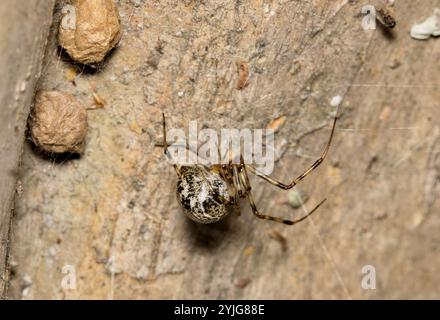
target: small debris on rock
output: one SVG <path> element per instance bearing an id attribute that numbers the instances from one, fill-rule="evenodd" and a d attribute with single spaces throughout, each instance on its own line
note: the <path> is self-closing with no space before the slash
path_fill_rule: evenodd
<path id="1" fill-rule="evenodd" d="M 164 53 L 164 49 L 166 42 L 162 40 L 159 38 L 158 38 L 155 48 L 155 49 L 159 54 L 163 54 Z"/>
<path id="2" fill-rule="evenodd" d="M 273 239 L 279 242 L 281 246 L 282 251 L 285 252 L 287 251 L 288 247 L 287 240 L 285 236 L 275 229 L 273 229 L 269 232 L 269 236 Z"/>
<path id="3" fill-rule="evenodd" d="M 393 70 L 398 68 L 401 64 L 401 61 L 399 59 L 395 58 L 394 58 L 388 63 L 388 67 Z"/>
<path id="4" fill-rule="evenodd" d="M 245 248 L 243 252 L 243 255 L 246 256 L 250 256 L 254 253 L 255 249 L 253 246 L 249 246 Z"/>
<path id="5" fill-rule="evenodd" d="M 249 84 L 249 67 L 247 62 L 242 60 L 241 60 L 237 62 L 237 70 L 238 74 L 237 87 L 238 90 L 242 90 L 248 86 Z"/>
<path id="6" fill-rule="evenodd" d="M 96 108 L 103 108 L 106 104 L 106 102 L 98 93 L 94 92 L 92 94 L 93 98 Z"/>
<path id="7" fill-rule="evenodd" d="M 435 37 L 440 36 L 440 9 L 434 9 L 434 14 L 421 23 L 413 26 L 410 33 L 412 38 L 419 40 L 425 40 L 433 36 Z"/>
<path id="8" fill-rule="evenodd" d="M 289 72 L 291 75 L 295 75 L 299 73 L 301 69 L 301 65 L 299 61 L 294 61 L 291 66 L 289 70 Z"/>
<path id="9" fill-rule="evenodd" d="M 132 121 L 130 125 L 130 129 L 137 134 L 140 135 L 143 133 L 142 129 L 138 124 L 136 121 Z"/>
<path id="10" fill-rule="evenodd" d="M 242 289 L 243 289 L 250 284 L 251 280 L 250 278 L 242 278 L 238 280 L 235 284 L 236 287 Z"/>
<path id="11" fill-rule="evenodd" d="M 32 285 L 33 283 L 33 282 L 30 276 L 26 274 L 25 274 L 22 279 L 22 283 L 23 287 L 28 287 Z"/>
<path id="12" fill-rule="evenodd" d="M 305 192 L 298 188 L 297 188 L 290 190 L 288 193 L 288 202 L 290 206 L 294 209 L 297 209 L 301 207 L 308 201 L 309 197 Z"/>
<path id="13" fill-rule="evenodd" d="M 18 196 L 19 194 L 19 196 L 23 194 L 24 190 L 23 185 L 21 180 L 17 180 L 16 185 L 16 192 Z"/>
<path id="14" fill-rule="evenodd" d="M 389 106 L 386 106 L 382 111 L 380 115 L 379 116 L 379 120 L 384 121 L 388 120 L 391 114 L 392 110 Z"/>
<path id="15" fill-rule="evenodd" d="M 374 217 L 377 220 L 383 220 L 387 218 L 388 216 L 387 212 L 385 211 L 378 211 L 380 212 L 375 212 Z"/>
<path id="16" fill-rule="evenodd" d="M 275 131 L 273 132 L 277 132 L 284 124 L 286 120 L 286 118 L 284 115 L 273 120 L 267 125 L 267 129 L 271 129 Z"/>
<path id="17" fill-rule="evenodd" d="M 67 69 L 65 75 L 66 79 L 70 82 L 75 86 L 76 86 L 76 81 L 77 73 L 75 69 L 75 68 L 72 67 Z"/>

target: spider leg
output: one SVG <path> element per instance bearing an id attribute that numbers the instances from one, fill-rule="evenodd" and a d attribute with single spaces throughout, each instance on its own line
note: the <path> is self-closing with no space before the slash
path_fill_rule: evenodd
<path id="1" fill-rule="evenodd" d="M 221 147 L 217 144 L 218 163 L 219 172 L 222 177 L 227 183 L 230 191 L 229 192 L 230 197 L 232 200 L 232 204 L 237 208 L 238 216 L 240 216 L 239 202 L 239 198 L 238 194 L 239 186 L 235 177 L 231 159 L 230 158 L 229 163 L 230 164 L 226 165 L 222 163 L 222 158 L 220 148 Z"/>
<path id="2" fill-rule="evenodd" d="M 254 167 L 250 165 L 245 165 L 251 172 L 257 176 L 278 187 L 286 190 L 292 188 L 296 185 L 321 164 L 327 155 L 332 142 L 335 130 L 338 117 L 338 111 L 337 111 L 334 119 L 330 137 L 324 150 L 320 157 L 306 170 L 289 184 L 285 184 L 259 171 Z"/>
<path id="3" fill-rule="evenodd" d="M 277 222 L 289 225 L 293 225 L 298 223 L 304 220 L 316 211 L 327 199 L 323 200 L 308 213 L 302 217 L 296 220 L 290 220 L 273 216 L 267 215 L 260 213 L 256 206 L 252 193 L 246 168 L 246 167 L 242 162 L 242 168 L 240 177 L 242 182 L 246 184 L 246 190 L 247 190 L 246 194 L 254 215 L 258 218 Z"/>
<path id="4" fill-rule="evenodd" d="M 233 195 L 235 204 L 236 203 L 239 203 L 239 195 L 240 189 L 238 180 L 236 175 L 234 171 L 233 172 L 232 180 L 234 191 L 234 195 Z"/>
<path id="5" fill-rule="evenodd" d="M 168 147 L 166 131 L 166 122 L 165 115 L 166 114 L 162 113 L 162 117 L 163 131 L 163 143 L 164 153 L 168 158 Z"/>
<path id="6" fill-rule="evenodd" d="M 243 191 L 242 190 L 240 181 L 239 177 L 239 173 L 236 166 L 232 164 L 232 160 L 230 157 L 229 162 L 229 168 L 231 168 L 232 176 L 232 180 L 234 188 L 235 189 L 234 192 L 235 204 L 236 202 L 239 206 L 239 199 L 241 196 Z M 238 210 L 238 216 L 242 215 L 241 214 L 240 210 Z"/>
<path id="7" fill-rule="evenodd" d="M 233 185 L 230 187 L 233 187 L 233 194 L 232 196 L 233 200 L 233 204 L 237 213 L 238 216 L 241 216 L 241 213 L 239 199 L 238 193 L 239 187 L 235 178 L 235 176 L 234 174 L 232 179 Z"/>
<path id="8" fill-rule="evenodd" d="M 240 175 L 239 175 L 241 183 L 242 183 L 243 187 L 244 190 L 245 188 L 246 194 L 251 191 L 251 187 L 245 164 L 244 165 L 244 160 L 242 155 L 240 155 Z"/>
<path id="9" fill-rule="evenodd" d="M 257 218 L 274 221 L 277 222 L 289 225 L 293 225 L 298 223 L 304 220 L 315 212 L 327 199 L 323 200 L 308 213 L 302 217 L 296 220 L 289 220 L 277 217 L 269 216 L 270 215 L 261 214 L 256 207 L 251 191 L 249 191 L 248 194 L 248 199 L 250 203 L 253 213 Z"/>

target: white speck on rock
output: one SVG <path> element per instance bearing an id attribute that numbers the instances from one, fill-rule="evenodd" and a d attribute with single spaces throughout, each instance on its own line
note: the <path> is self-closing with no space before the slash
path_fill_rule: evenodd
<path id="1" fill-rule="evenodd" d="M 52 215 L 48 214 L 44 214 L 43 217 L 43 221 L 46 227 L 48 228 L 52 228 L 54 225 L 54 220 Z"/>
<path id="2" fill-rule="evenodd" d="M 30 288 L 28 287 L 27 287 L 23 289 L 22 292 L 22 296 L 25 297 L 29 296 L 30 292 Z"/>
<path id="3" fill-rule="evenodd" d="M 149 270 L 147 266 L 142 266 L 136 273 L 136 278 L 140 280 L 144 280 L 148 278 L 149 274 Z"/>
<path id="4" fill-rule="evenodd" d="M 297 209 L 301 207 L 308 201 L 309 197 L 305 192 L 297 188 L 290 191 L 289 190 L 288 197 L 288 202 L 289 204 L 293 209 Z"/>
<path id="5" fill-rule="evenodd" d="M 23 285 L 27 287 L 31 286 L 33 282 L 30 276 L 26 274 L 26 275 L 23 276 Z"/>
<path id="6" fill-rule="evenodd" d="M 425 40 L 433 36 L 435 37 L 440 36 L 440 9 L 434 9 L 434 14 L 421 23 L 413 26 L 410 33 L 412 38 L 419 40 Z"/>
<path id="7" fill-rule="evenodd" d="M 107 262 L 106 267 L 107 271 L 112 275 L 116 275 L 121 273 L 122 271 L 121 267 L 116 265 L 115 261 L 115 257 L 111 255 Z"/>
<path id="8" fill-rule="evenodd" d="M 269 13 L 270 9 L 268 4 L 267 3 L 264 7 L 264 13 L 267 13 L 265 14 Z"/>
<path id="9" fill-rule="evenodd" d="M 384 0 L 385 4 L 391 7 L 394 6 L 395 0 L 385 0 L 385 2 Z"/>
<path id="10" fill-rule="evenodd" d="M 27 86 L 25 81 L 23 81 L 22 83 L 21 81 L 20 89 L 20 93 L 22 93 L 26 91 L 26 88 Z"/>
<path id="11" fill-rule="evenodd" d="M 57 248 L 55 246 L 51 246 L 48 251 L 50 256 L 53 257 L 55 257 L 57 253 Z"/>

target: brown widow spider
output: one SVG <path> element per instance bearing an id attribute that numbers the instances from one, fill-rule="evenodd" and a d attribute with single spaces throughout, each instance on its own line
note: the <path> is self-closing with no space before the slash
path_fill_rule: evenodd
<path id="1" fill-rule="evenodd" d="M 174 164 L 175 170 L 178 176 L 177 189 L 177 195 L 186 215 L 192 220 L 198 223 L 204 224 L 208 224 L 217 222 L 224 218 L 229 213 L 232 206 L 236 206 L 240 215 L 239 199 L 244 197 L 248 199 L 254 215 L 259 218 L 286 224 L 291 225 L 301 222 L 315 212 L 327 199 L 323 200 L 304 216 L 296 220 L 289 220 L 260 213 L 257 208 L 252 194 L 252 190 L 248 175 L 248 170 L 257 176 L 276 186 L 285 190 L 293 188 L 295 186 L 323 162 L 329 150 L 334 134 L 337 120 L 338 111 L 336 111 L 329 140 L 321 156 L 305 171 L 290 183 L 286 184 L 276 180 L 267 175 L 260 172 L 254 167 L 244 163 L 242 155 L 239 164 L 233 164 L 230 159 L 229 164 L 217 164 L 209 166 L 197 164 L 193 165 L 181 166 Z M 163 113 L 163 146 L 165 156 L 169 157 L 166 130 L 165 116 Z"/>

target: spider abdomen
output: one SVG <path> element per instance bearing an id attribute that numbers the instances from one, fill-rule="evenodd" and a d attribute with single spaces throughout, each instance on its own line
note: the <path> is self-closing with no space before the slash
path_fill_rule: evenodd
<path id="1" fill-rule="evenodd" d="M 230 196 L 228 192 L 228 184 L 223 180 L 219 174 L 213 171 L 207 170 L 199 166 L 181 167 L 181 174 L 178 180 L 177 187 L 177 195 L 186 215 L 193 221 L 204 224 L 214 223 L 219 221 L 229 214 L 229 210 Z"/>

